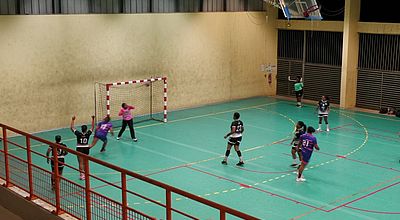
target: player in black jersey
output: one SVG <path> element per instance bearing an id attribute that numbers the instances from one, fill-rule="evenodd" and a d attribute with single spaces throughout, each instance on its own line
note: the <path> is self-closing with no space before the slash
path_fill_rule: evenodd
<path id="1" fill-rule="evenodd" d="M 326 131 L 330 132 L 328 121 L 328 117 L 330 109 L 329 97 L 325 96 L 322 96 L 321 100 L 318 103 L 317 108 L 319 120 L 319 126 L 317 130 L 317 131 L 321 131 L 322 121 L 322 119 L 323 117 L 326 124 Z"/>
<path id="2" fill-rule="evenodd" d="M 301 135 L 305 134 L 306 130 L 306 126 L 303 121 L 298 121 L 295 128 L 295 133 L 293 138 L 290 144 L 290 146 L 292 146 L 291 152 L 293 160 L 293 162 L 290 166 L 294 167 L 298 164 L 297 161 L 297 156 L 298 154 L 299 160 L 300 163 L 301 161 L 301 148 L 298 150 L 296 150 L 297 146 L 298 146 L 299 140 Z M 296 154 L 297 152 L 297 155 Z"/>
<path id="3" fill-rule="evenodd" d="M 76 117 L 74 116 L 73 115 L 71 122 L 70 128 L 72 132 L 76 135 L 77 139 L 77 145 L 76 150 L 87 155 L 89 154 L 89 149 L 90 151 L 89 144 L 89 139 L 91 135 L 94 128 L 94 122 L 95 116 L 92 116 L 92 121 L 91 128 L 92 129 L 88 130 L 86 125 L 82 125 L 81 127 L 81 131 L 76 130 L 74 125 Z M 78 163 L 79 163 L 80 179 L 83 180 L 85 179 L 84 170 L 84 162 L 82 158 L 78 156 L 77 155 Z"/>
<path id="4" fill-rule="evenodd" d="M 51 176 L 52 188 L 54 191 L 55 187 L 55 181 L 54 174 L 55 170 L 53 149 L 50 145 L 46 153 L 47 161 L 49 164 L 51 159 L 52 178 Z M 58 167 L 59 176 L 62 176 L 64 166 L 65 162 L 64 158 L 68 153 L 68 152 L 62 149 L 57 149 Z M 64 143 L 61 142 L 61 137 L 62 136 L 59 135 L 55 136 L 56 145 L 57 144 L 67 147 Z M 51 158 L 49 157 L 50 155 L 51 152 Z"/>
<path id="5" fill-rule="evenodd" d="M 239 120 L 240 116 L 241 115 L 237 112 L 236 111 L 233 115 L 233 117 L 234 121 L 232 122 L 230 127 L 231 131 L 223 137 L 225 138 L 225 139 L 229 137 L 226 151 L 224 160 L 221 163 L 225 165 L 227 164 L 227 160 L 229 156 L 232 146 L 234 146 L 236 151 L 239 158 L 239 162 L 235 165 L 240 166 L 244 164 L 241 152 L 239 148 L 240 143 L 242 139 L 242 135 L 244 131 L 243 121 Z"/>

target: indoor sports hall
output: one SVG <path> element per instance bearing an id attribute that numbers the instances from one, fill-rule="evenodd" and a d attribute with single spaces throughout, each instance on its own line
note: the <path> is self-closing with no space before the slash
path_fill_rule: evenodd
<path id="1" fill-rule="evenodd" d="M 400 133 L 400 21 L 394 7 L 363 0 L 66 0 L 0 0 L 0 90 L 2 96 L 0 110 L 0 219 L 123 219 L 247 219 L 343 219 L 400 219 L 400 154 L 399 149 Z"/>

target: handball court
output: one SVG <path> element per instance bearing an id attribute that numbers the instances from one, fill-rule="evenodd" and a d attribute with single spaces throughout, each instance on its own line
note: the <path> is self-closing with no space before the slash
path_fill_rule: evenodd
<path id="1" fill-rule="evenodd" d="M 306 105 L 302 108 L 295 108 L 295 102 L 281 99 L 260 97 L 171 112 L 168 116 L 168 123 L 150 121 L 134 124 L 139 141 L 135 143 L 129 139 L 129 131 L 125 132 L 121 141 L 110 135 L 106 153 L 100 153 L 101 143 L 91 149 L 90 155 L 94 157 L 138 173 L 262 219 L 400 219 L 400 187 L 399 142 L 400 120 L 392 117 L 332 108 L 329 117 L 331 131 L 315 133 L 321 150 L 314 152 L 310 162 L 304 173 L 307 182 L 296 182 L 295 169 L 291 167 L 290 144 L 295 123 L 300 120 L 305 122 L 308 126 L 319 127 L 314 105 Z M 240 113 L 245 129 L 241 150 L 246 164 L 242 167 L 235 166 L 238 161 L 236 153 L 232 150 L 227 166 L 220 164 L 226 149 L 226 140 L 222 138 L 228 131 L 235 111 Z M 207 207 L 173 194 L 173 206 L 202 219 L 218 219 L 218 212 Z M 163 203 L 166 192 L 131 177 L 127 184 L 128 189 L 146 196 Z M 165 219 L 165 210 L 156 205 L 130 194 L 128 201 L 130 207 L 160 219 Z M 36 133 L 37 136 L 53 141 L 55 135 L 61 135 L 65 144 L 75 150 L 76 138 L 68 128 L 58 130 Z M 121 178 L 120 174 L 92 163 L 90 169 L 92 174 L 118 185 Z M 96 192 L 119 201 L 121 196 L 108 184 L 92 178 L 91 186 Z M 79 180 L 79 174 L 66 166 L 63 176 L 68 179 L 84 186 L 84 182 Z M 9 153 L 25 159 L 27 153 L 14 145 L 9 143 Z M 50 166 L 43 157 L 33 156 L 32 161 L 49 171 Z M 33 150 L 44 154 L 48 147 L 32 141 Z M 67 164 L 77 167 L 76 157 L 68 154 L 65 160 Z M 79 203 L 70 202 L 71 208 L 79 211 Z M 13 137 L 14 142 L 21 143 L 25 141 L 22 137 Z M 75 199 L 71 190 L 62 197 Z M 174 212 L 174 219 L 188 219 Z M 113 126 L 120 126 L 121 121 L 113 121 Z M 107 211 L 113 207 L 102 207 L 102 211 Z M 115 128 L 115 134 L 120 128 Z"/>

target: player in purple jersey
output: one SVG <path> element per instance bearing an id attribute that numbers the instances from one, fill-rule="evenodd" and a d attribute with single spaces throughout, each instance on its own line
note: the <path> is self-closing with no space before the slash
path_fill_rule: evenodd
<path id="1" fill-rule="evenodd" d="M 300 136 L 299 145 L 298 143 L 297 149 L 301 148 L 302 156 L 302 160 L 301 164 L 298 169 L 298 174 L 296 180 L 297 181 L 304 181 L 306 180 L 303 176 L 302 174 L 310 159 L 314 148 L 317 150 L 320 150 L 319 146 L 318 146 L 316 137 L 312 135 L 315 131 L 316 130 L 312 127 L 308 127 L 307 129 L 307 133 Z"/>
<path id="2" fill-rule="evenodd" d="M 95 135 L 92 144 L 88 147 L 91 148 L 96 145 L 97 141 L 100 139 L 103 143 L 103 145 L 100 151 L 100 152 L 104 152 L 108 141 L 107 139 L 107 135 L 109 131 L 113 137 L 114 135 L 112 128 L 112 123 L 110 122 L 110 118 L 111 117 L 107 116 L 97 125 L 95 132 Z"/>

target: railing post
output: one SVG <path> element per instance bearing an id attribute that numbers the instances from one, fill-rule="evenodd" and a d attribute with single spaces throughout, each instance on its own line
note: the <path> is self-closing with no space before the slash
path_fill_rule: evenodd
<path id="1" fill-rule="evenodd" d="M 226 212 L 224 210 L 220 209 L 220 220 L 226 220 Z"/>
<path id="2" fill-rule="evenodd" d="M 3 125 L 2 129 L 3 137 L 3 147 L 4 153 L 5 169 L 6 181 L 5 186 L 7 187 L 11 186 L 10 177 L 9 165 L 8 150 L 8 143 L 7 134 L 7 130 Z"/>
<path id="3" fill-rule="evenodd" d="M 86 218 L 87 220 L 91 220 L 92 219 L 91 206 L 91 199 L 90 182 L 89 165 L 89 161 L 87 157 L 82 157 L 83 161 L 84 159 L 84 164 L 85 186 L 86 210 Z"/>
<path id="4" fill-rule="evenodd" d="M 166 189 L 166 219 L 168 220 L 172 220 L 172 212 L 171 191 L 168 189 Z"/>
<path id="5" fill-rule="evenodd" d="M 31 147 L 30 137 L 26 136 L 26 140 L 27 154 L 28 168 L 28 172 L 29 190 L 29 195 L 28 199 L 31 200 L 35 199 L 36 197 L 34 195 L 33 182 L 32 165 Z"/>
<path id="6" fill-rule="evenodd" d="M 60 186 L 60 178 L 59 169 L 58 152 L 58 148 L 56 145 L 52 145 L 52 157 L 54 165 L 54 171 L 53 175 L 55 188 L 56 206 L 55 214 L 58 215 L 62 214 L 61 213 L 61 205 Z"/>
<path id="7" fill-rule="evenodd" d="M 123 220 L 127 220 L 128 218 L 128 214 L 127 193 L 126 174 L 122 172 L 121 174 L 122 192 L 122 218 Z"/>

